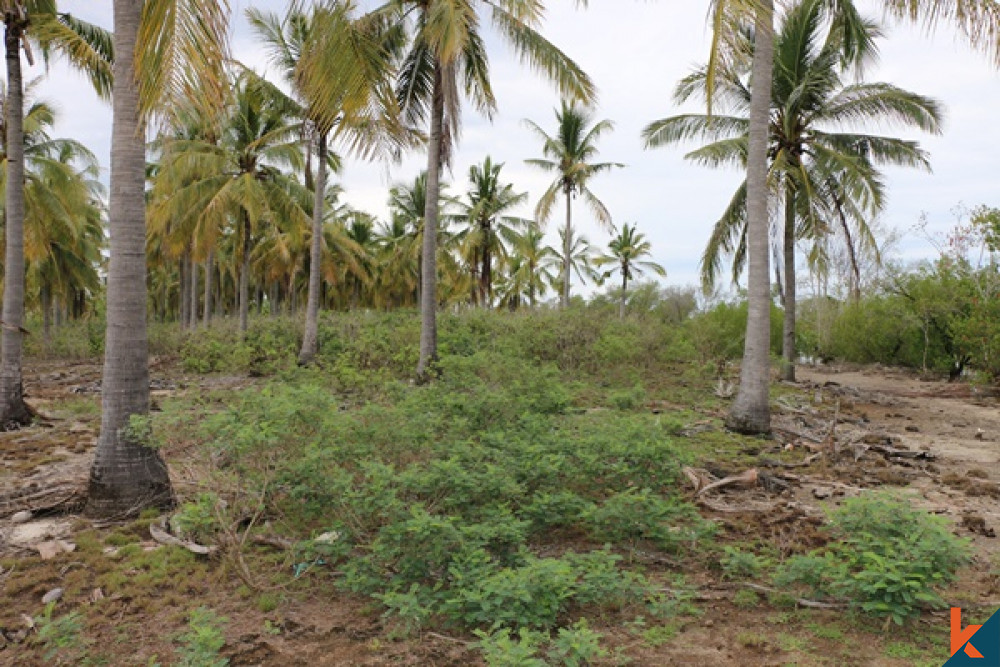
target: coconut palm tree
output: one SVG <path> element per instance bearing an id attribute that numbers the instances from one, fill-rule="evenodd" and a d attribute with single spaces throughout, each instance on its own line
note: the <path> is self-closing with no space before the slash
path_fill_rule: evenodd
<path id="1" fill-rule="evenodd" d="M 726 420 L 728 427 L 745 433 L 762 434 L 770 431 L 770 414 L 768 399 L 770 315 L 767 168 L 767 151 L 771 74 L 773 68 L 774 0 L 714 0 L 712 15 L 713 39 L 709 69 L 709 113 L 714 95 L 714 77 L 725 58 L 725 50 L 735 32 L 733 28 L 743 19 L 751 19 L 755 26 L 755 44 L 751 78 L 763 84 L 752 87 L 747 165 L 748 301 L 749 313 L 739 391 Z M 1000 10 L 995 0 L 883 0 L 882 4 L 891 15 L 933 27 L 942 22 L 951 22 L 974 45 L 989 51 L 994 62 L 1000 62 Z M 851 2 L 830 2 L 833 8 L 850 8 Z"/>
<path id="2" fill-rule="evenodd" d="M 470 188 L 466 195 L 467 201 L 456 199 L 452 201 L 457 212 L 448 217 L 453 221 L 466 227 L 457 237 L 473 278 L 472 301 L 482 307 L 493 307 L 493 277 L 495 260 L 504 258 L 506 251 L 503 240 L 517 228 L 527 226 L 528 220 L 504 214 L 528 199 L 528 193 L 515 193 L 512 184 L 503 184 L 499 178 L 503 163 L 494 164 L 488 155 L 482 165 L 471 165 L 469 172 Z"/>
<path id="3" fill-rule="evenodd" d="M 301 183 L 282 169 L 302 170 L 304 161 L 298 137 L 302 127 L 294 118 L 295 110 L 252 75 L 242 72 L 237 78 L 219 142 L 204 138 L 168 140 L 164 142 L 162 164 L 153 189 L 153 205 L 150 212 L 151 228 L 156 234 L 170 229 L 183 240 L 217 233 L 232 223 L 239 239 L 238 252 L 241 264 L 238 291 L 240 332 L 246 332 L 248 325 L 251 264 L 255 234 L 263 233 L 265 226 L 284 225 L 291 234 L 309 228 L 310 195 Z"/>
<path id="4" fill-rule="evenodd" d="M 940 131 L 941 110 L 935 101 L 884 83 L 844 83 L 844 66 L 861 69 L 874 54 L 874 41 L 881 31 L 874 23 L 858 18 L 849 32 L 843 24 L 825 22 L 825 0 L 805 0 L 788 11 L 776 38 L 769 148 L 771 175 L 777 197 L 784 200 L 784 223 L 780 251 L 784 266 L 784 379 L 794 382 L 795 342 L 795 241 L 803 237 L 819 240 L 839 225 L 848 237 L 874 242 L 866 220 L 877 215 L 884 203 L 884 188 L 876 167 L 883 165 L 928 167 L 927 157 L 914 141 L 844 131 L 845 125 L 880 126 L 894 122 L 932 132 Z M 688 154 L 688 158 L 708 165 L 733 164 L 745 166 L 748 122 L 745 116 L 704 116 L 688 114 L 654 122 L 643 131 L 647 146 L 658 146 L 691 138 L 708 138 L 712 143 Z M 733 279 L 742 274 L 747 256 L 746 182 L 740 186 L 712 234 L 702 262 L 702 283 L 709 289 L 713 288 L 724 254 L 734 253 Z M 752 96 L 745 82 L 746 70 L 737 65 L 721 71 L 715 82 L 722 110 L 744 113 Z M 707 74 L 705 68 L 684 79 L 676 90 L 678 102 L 705 91 Z M 848 49 L 850 42 L 863 43 L 865 48 Z"/>
<path id="5" fill-rule="evenodd" d="M 382 39 L 373 22 L 356 20 L 351 3 L 328 3 L 313 6 L 309 15 L 294 9 L 280 18 L 276 14 L 250 9 L 247 13 L 252 25 L 268 46 L 272 62 L 281 68 L 300 101 L 304 118 L 308 123 L 308 134 L 315 137 L 317 168 L 313 185 L 314 195 L 305 332 L 298 362 L 304 366 L 311 363 L 318 350 L 318 317 L 323 259 L 324 209 L 329 144 L 332 133 L 360 152 L 369 154 L 392 149 L 402 143 L 402 134 L 395 120 L 397 111 L 391 86 L 389 52 L 383 48 Z M 328 68 L 332 60 L 339 71 L 357 73 L 351 77 L 338 76 Z"/>
<path id="6" fill-rule="evenodd" d="M 7 188 L 4 201 L 5 237 L 4 281 L 0 341 L 0 427 L 24 425 L 30 421 L 31 413 L 23 399 L 22 364 L 22 343 L 25 290 L 24 228 L 25 211 L 24 188 L 24 89 L 21 55 L 23 49 L 30 64 L 33 60 L 31 42 L 39 43 L 46 56 L 54 50 L 64 54 L 74 66 L 90 74 L 98 93 L 106 96 L 109 91 L 111 48 L 107 33 L 67 15 L 57 15 L 55 0 L 1 0 L 0 5 L 5 31 L 7 81 L 4 126 Z"/>
<path id="7" fill-rule="evenodd" d="M 107 326 L 102 393 L 102 424 L 89 482 L 87 512 L 101 516 L 133 515 L 145 507 L 169 505 L 173 499 L 167 468 L 157 449 L 147 446 L 144 428 L 132 418 L 148 413 L 149 406 L 146 271 L 144 118 L 159 110 L 166 117 L 186 97 L 199 100 L 206 112 L 216 107 L 224 89 L 221 64 L 225 61 L 226 3 L 209 3 L 190 0 L 148 0 L 142 4 L 131 0 L 114 0 L 114 74 L 112 113 L 111 183 L 109 204 L 110 254 L 107 275 Z"/>
<path id="8" fill-rule="evenodd" d="M 602 275 L 602 281 L 608 279 L 616 271 L 621 274 L 622 282 L 619 309 L 620 319 L 624 319 L 629 281 L 642 276 L 647 271 L 651 271 L 662 277 L 666 277 L 666 271 L 662 266 L 654 262 L 643 259 L 651 254 L 651 244 L 646 239 L 644 234 L 638 232 L 635 224 L 630 226 L 626 223 L 622 227 L 618 235 L 609 242 L 610 254 L 598 256 L 593 262 L 599 267 L 610 265 L 614 267 Z"/>
<path id="9" fill-rule="evenodd" d="M 563 241 L 562 255 L 564 263 L 573 255 L 568 244 L 573 240 L 572 201 L 577 195 L 582 197 L 599 223 L 610 229 L 612 225 L 611 215 L 605 206 L 589 189 L 589 180 L 599 174 L 624 165 L 617 163 L 593 163 L 593 159 L 598 153 L 596 144 L 601 135 L 613 129 L 613 123 L 607 119 L 594 123 L 591 112 L 573 103 L 564 100 L 560 110 L 556 110 L 557 130 L 554 136 L 550 136 L 537 124 L 529 120 L 524 122 L 542 141 L 544 158 L 526 160 L 525 162 L 555 175 L 555 179 L 540 199 L 535 209 L 535 218 L 543 225 L 550 217 L 557 199 L 560 194 L 565 200 L 565 226 L 561 234 Z M 565 308 L 569 305 L 572 273 L 565 263 L 562 272 L 561 306 Z"/>
<path id="10" fill-rule="evenodd" d="M 484 115 L 491 116 L 497 106 L 490 80 L 488 53 L 481 26 L 488 21 L 522 60 L 554 82 L 563 96 L 588 102 L 594 99 L 594 86 L 585 73 L 568 57 L 542 36 L 538 29 L 544 17 L 544 7 L 534 0 L 512 0 L 498 3 L 487 0 L 390 0 L 373 14 L 385 22 L 402 28 L 407 38 L 400 43 L 406 49 L 399 72 L 398 94 L 404 118 L 411 126 L 428 124 L 428 174 L 421 275 L 421 338 L 417 377 L 425 381 L 437 356 L 437 242 L 439 186 L 441 167 L 448 162 L 460 128 L 462 91 Z"/>
<path id="11" fill-rule="evenodd" d="M 557 277 L 553 270 L 559 263 L 558 254 L 551 247 L 544 245 L 544 234 L 536 222 L 531 220 L 523 232 L 513 231 L 505 235 L 505 240 L 511 248 L 502 300 L 502 304 L 515 307 L 525 300 L 532 309 L 537 305 L 537 299 L 544 296 L 549 286 L 555 283 Z"/>
<path id="12" fill-rule="evenodd" d="M 595 268 L 596 251 L 587 238 L 576 234 L 575 230 L 560 229 L 558 233 L 560 241 L 559 248 L 550 248 L 559 264 L 560 270 L 552 287 L 557 290 L 565 287 L 566 282 L 565 273 L 568 271 L 576 275 L 581 284 L 585 285 L 589 281 L 598 281 L 600 277 Z M 565 308 L 568 304 L 561 303 L 561 307 Z"/>

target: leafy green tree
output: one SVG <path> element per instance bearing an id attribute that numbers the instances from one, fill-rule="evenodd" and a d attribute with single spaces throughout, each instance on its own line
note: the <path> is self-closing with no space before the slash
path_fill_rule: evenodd
<path id="1" fill-rule="evenodd" d="M 555 179 L 540 199 L 535 210 L 535 218 L 542 224 L 550 218 L 557 196 L 562 195 L 565 201 L 566 211 L 565 227 L 561 233 L 563 241 L 562 255 L 563 259 L 561 301 L 564 308 L 569 304 L 572 273 L 567 263 L 573 254 L 569 244 L 573 241 L 572 200 L 581 195 L 599 223 L 610 228 L 612 224 L 611 214 L 589 188 L 589 180 L 599 174 L 624 165 L 609 162 L 599 163 L 592 162 L 598 153 L 596 142 L 605 133 L 613 130 L 613 123 L 607 119 L 595 123 L 591 113 L 575 104 L 563 100 L 561 109 L 556 111 L 557 131 L 554 136 L 548 135 L 540 126 L 529 120 L 525 121 L 543 143 L 543 158 L 526 160 L 528 164 L 555 175 Z"/>
<path id="2" fill-rule="evenodd" d="M 646 240 L 645 235 L 637 231 L 636 225 L 625 223 L 616 237 L 609 242 L 609 254 L 599 256 L 593 261 L 597 267 L 612 265 L 613 268 L 601 276 L 602 281 L 608 279 L 615 272 L 619 273 L 622 281 L 619 308 L 619 317 L 624 320 L 628 293 L 628 282 L 644 275 L 646 271 L 650 271 L 662 277 L 666 277 L 666 271 L 661 265 L 643 258 L 651 255 L 651 244 Z"/>

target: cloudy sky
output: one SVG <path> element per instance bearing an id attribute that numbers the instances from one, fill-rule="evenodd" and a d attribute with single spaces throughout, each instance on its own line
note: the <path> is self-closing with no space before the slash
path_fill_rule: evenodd
<path id="1" fill-rule="evenodd" d="M 651 120 L 701 108 L 677 108 L 670 99 L 673 86 L 696 65 L 706 60 L 710 35 L 706 22 L 707 2 L 686 0 L 631 1 L 625 0 L 591 0 L 589 10 L 575 10 L 573 1 L 550 2 L 544 33 L 592 76 L 601 93 L 596 117 L 614 120 L 615 130 L 601 141 L 601 159 L 628 165 L 593 181 L 590 188 L 607 204 L 617 224 L 636 223 L 652 242 L 654 258 L 668 270 L 668 284 L 695 284 L 699 257 L 710 229 L 742 176 L 734 171 L 712 171 L 683 161 L 683 148 L 643 151 L 638 134 Z M 910 230 L 925 213 L 931 230 L 942 233 L 954 224 L 958 204 L 1000 206 L 1000 130 L 995 119 L 1000 105 L 1000 75 L 984 56 L 969 49 L 944 25 L 933 37 L 909 26 L 891 26 L 881 45 L 881 62 L 865 77 L 870 81 L 886 81 L 941 100 L 947 111 L 945 130 L 941 136 L 922 136 L 887 127 L 867 129 L 918 139 L 931 154 L 933 174 L 900 169 L 888 171 L 889 203 L 882 222 L 906 232 L 899 254 L 910 260 L 933 255 L 932 245 Z M 521 122 L 528 117 L 547 129 L 553 128 L 558 96 L 550 85 L 519 64 L 500 40 L 490 36 L 491 71 L 500 110 L 491 124 L 468 109 L 452 173 L 446 177 L 453 193 L 464 191 L 469 166 L 489 155 L 505 164 L 503 177 L 520 191 L 529 191 L 532 204 L 548 185 L 547 176 L 523 164 L 524 158 L 539 157 L 540 144 Z M 83 79 L 56 63 L 38 92 L 61 110 L 57 133 L 85 141 L 108 164 L 111 109 L 95 97 Z M 421 155 L 412 155 L 396 166 L 349 163 L 341 179 L 351 205 L 385 217 L 388 185 L 411 180 L 426 164 Z M 235 20 L 233 50 L 236 57 L 262 71 L 267 69 L 263 51 L 242 16 L 248 5 L 281 12 L 286 0 L 232 0 Z M 63 0 L 59 7 L 110 28 L 111 0 Z M 581 207 L 575 217 L 583 233 L 596 245 L 605 246 L 610 235 L 598 228 Z M 872 17 L 882 17 L 874 0 L 858 0 Z M 45 74 L 40 65 L 28 74 Z M 554 241 L 555 220 L 548 227 Z"/>

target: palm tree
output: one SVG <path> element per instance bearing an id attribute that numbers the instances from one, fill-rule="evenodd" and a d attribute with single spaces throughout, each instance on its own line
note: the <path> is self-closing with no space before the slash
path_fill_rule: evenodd
<path id="1" fill-rule="evenodd" d="M 596 252 L 586 236 L 578 236 L 573 229 L 568 230 L 562 229 L 558 232 L 561 247 L 551 249 L 560 266 L 557 283 L 551 286 L 555 289 L 564 288 L 566 283 L 566 273 L 575 274 L 581 283 L 585 285 L 588 281 L 597 281 L 600 277 L 595 268 Z M 565 308 L 569 304 L 561 302 L 561 307 Z M 565 292 L 561 292 L 562 296 L 565 296 Z"/>
<path id="2" fill-rule="evenodd" d="M 709 113 L 714 93 L 714 77 L 724 56 L 724 50 L 733 35 L 734 18 L 752 17 L 755 25 L 755 44 L 751 78 L 764 84 L 753 86 L 752 93 L 747 160 L 748 308 L 747 330 L 739 391 L 727 418 L 727 425 L 734 430 L 752 434 L 768 433 L 770 429 L 770 412 L 768 403 L 770 319 L 767 166 L 767 151 L 771 73 L 773 68 L 774 0 L 758 0 L 748 3 L 741 0 L 713 0 L 713 41 L 709 69 Z M 940 21 L 951 21 L 973 45 L 990 50 L 993 61 L 1000 62 L 1000 11 L 995 0 L 882 0 L 889 14 L 933 27 Z M 830 1 L 834 8 L 851 8 L 851 3 Z"/>
<path id="3" fill-rule="evenodd" d="M 528 224 L 526 219 L 503 214 L 528 200 L 528 193 L 515 193 L 512 184 L 501 184 L 500 175 L 503 163 L 494 164 L 488 155 L 482 165 L 471 165 L 469 173 L 470 189 L 467 194 L 467 201 L 452 200 L 458 211 L 449 218 L 467 228 L 458 235 L 473 278 L 473 302 L 482 307 L 492 307 L 494 261 L 507 253 L 502 240 L 518 228 Z"/>
<path id="4" fill-rule="evenodd" d="M 598 153 L 596 142 L 603 133 L 613 130 L 613 123 L 607 119 L 594 123 L 590 112 L 574 104 L 564 100 L 560 110 L 555 111 L 558 129 L 554 137 L 549 135 L 540 127 L 529 119 L 524 122 L 543 141 L 543 159 L 529 159 L 526 163 L 555 174 L 556 178 L 539 200 L 535 210 L 535 217 L 542 225 L 550 218 L 557 196 L 561 195 L 565 198 L 566 212 L 565 226 L 561 234 L 564 245 L 562 251 L 563 262 L 561 300 L 562 307 L 567 307 L 570 299 L 571 272 L 567 263 L 572 254 L 569 244 L 573 237 L 572 212 L 572 199 L 581 195 L 599 223 L 608 228 L 612 226 L 611 216 L 605 205 L 588 189 L 589 180 L 595 175 L 623 165 L 618 163 L 595 163 L 591 162 Z"/>
<path id="5" fill-rule="evenodd" d="M 243 72 L 237 78 L 219 142 L 204 138 L 167 140 L 164 144 L 162 164 L 153 189 L 154 203 L 150 213 L 152 230 L 157 233 L 171 229 L 182 238 L 216 235 L 229 224 L 235 225 L 240 263 L 238 296 L 240 331 L 245 332 L 248 326 L 251 263 L 255 233 L 261 233 L 265 225 L 287 225 L 293 232 L 309 228 L 309 195 L 302 185 L 282 169 L 302 170 L 304 162 L 298 139 L 301 126 L 293 120 L 294 110 L 281 98 L 276 96 L 254 76 Z"/>
<path id="6" fill-rule="evenodd" d="M 55 49 L 65 54 L 76 67 L 90 74 L 98 93 L 106 96 L 109 91 L 110 56 L 109 39 L 107 33 L 67 15 L 57 16 L 55 0 L 2 0 L 0 4 L 5 30 L 7 81 L 4 125 L 7 186 L 4 207 L 6 244 L 5 249 L 3 303 L 0 319 L 0 359 L 0 427 L 24 425 L 31 420 L 31 413 L 23 399 L 22 364 L 22 337 L 25 291 L 24 226 L 25 212 L 24 185 L 24 87 L 21 58 L 22 44 L 30 64 L 33 60 L 29 40 L 40 43 L 45 54 Z"/>
<path id="7" fill-rule="evenodd" d="M 939 132 L 941 113 L 937 102 L 883 83 L 844 84 L 842 77 L 844 66 L 863 67 L 874 53 L 874 39 L 881 33 L 875 24 L 858 18 L 849 32 L 844 24 L 824 24 L 824 0 L 805 0 L 788 11 L 776 39 L 769 152 L 773 182 L 778 196 L 784 199 L 784 227 L 780 252 L 784 259 L 784 379 L 794 382 L 795 344 L 795 241 L 804 236 L 816 240 L 829 234 L 836 223 L 850 240 L 857 235 L 865 242 L 874 242 L 865 218 L 876 216 L 884 204 L 884 190 L 876 165 L 928 166 L 927 158 L 915 142 L 881 136 L 839 131 L 847 124 L 876 126 L 895 121 L 931 132 Z M 716 116 L 682 115 L 654 122 L 643 132 L 648 146 L 658 146 L 694 137 L 709 138 L 711 143 L 689 154 L 689 158 L 709 165 L 730 164 L 745 166 L 747 119 L 743 116 Z M 702 263 L 702 281 L 711 290 L 725 253 L 734 252 L 733 279 L 745 269 L 747 235 L 746 184 L 742 184 L 711 235 Z M 749 105 L 750 93 L 744 81 L 745 70 L 736 65 L 721 72 L 715 83 L 722 107 L 742 114 Z M 680 82 L 676 94 L 678 102 L 705 91 L 706 75 L 704 68 Z M 851 42 L 865 45 L 861 48 L 848 49 Z"/>
<path id="8" fill-rule="evenodd" d="M 505 235 L 505 239 L 511 248 L 511 252 L 506 279 L 505 295 L 502 300 L 507 305 L 519 305 L 522 299 L 526 299 L 529 306 L 533 308 L 537 305 L 537 299 L 545 295 L 547 288 L 556 281 L 556 275 L 551 271 L 559 262 L 557 252 L 544 244 L 544 235 L 536 221 L 531 221 L 523 232 L 519 233 L 515 231 Z"/>
<path id="9" fill-rule="evenodd" d="M 596 257 L 595 262 L 596 266 L 614 265 L 613 269 L 606 272 L 602 275 L 602 280 L 609 278 L 615 271 L 619 272 L 622 278 L 619 313 L 620 319 L 624 319 L 627 300 L 628 281 L 641 276 L 648 270 L 662 277 L 666 277 L 666 271 L 662 266 L 654 262 L 642 259 L 651 254 L 651 245 L 645 238 L 644 234 L 637 232 L 636 225 L 629 226 L 626 222 L 617 236 L 612 239 L 609 244 L 610 254 Z"/>
<path id="10" fill-rule="evenodd" d="M 109 221 L 111 237 L 107 282 L 107 326 L 102 393 L 102 424 L 89 482 L 87 512 L 101 516 L 133 515 L 145 507 L 172 504 L 172 491 L 166 465 L 156 449 L 148 446 L 144 429 L 133 417 L 148 414 L 149 402 L 146 272 L 144 117 L 185 96 L 196 96 L 210 109 L 221 98 L 226 18 L 225 3 L 208 3 L 191 0 L 148 0 L 144 4 L 129 0 L 114 0 L 114 53 L 113 116 Z M 164 20 L 169 9 L 176 20 Z"/>
<path id="11" fill-rule="evenodd" d="M 421 337 L 417 376 L 425 381 L 437 356 L 436 310 L 437 306 L 437 258 L 438 198 L 441 167 L 449 162 L 451 151 L 457 141 L 460 124 L 462 89 L 478 110 L 490 117 L 497 106 L 490 83 L 488 55 L 480 26 L 488 20 L 521 59 L 553 81 L 564 96 L 589 102 L 594 98 L 594 86 L 588 77 L 574 62 L 536 31 L 544 16 L 544 7 L 532 0 L 511 0 L 499 3 L 488 0 L 390 0 L 373 14 L 406 31 L 408 48 L 400 66 L 398 94 L 405 121 L 412 125 L 428 123 L 428 174 L 421 275 Z"/>
<path id="12" fill-rule="evenodd" d="M 381 42 L 382 37 L 370 21 L 359 21 L 353 17 L 350 3 L 329 3 L 317 6 L 307 15 L 293 8 L 283 19 L 272 13 L 248 9 L 248 17 L 271 51 L 271 61 L 278 65 L 302 102 L 302 115 L 309 123 L 309 134 L 315 135 L 316 165 L 305 331 L 298 363 L 305 365 L 311 363 L 318 350 L 318 315 L 320 302 L 325 198 L 328 150 L 331 132 L 348 141 L 349 145 L 368 153 L 394 147 L 402 141 L 395 119 L 396 109 L 389 77 L 389 57 Z M 350 77 L 339 76 L 328 70 L 331 60 L 336 64 L 337 72 L 345 70 L 356 74 Z M 318 80 L 317 71 L 322 71 L 322 78 Z"/>

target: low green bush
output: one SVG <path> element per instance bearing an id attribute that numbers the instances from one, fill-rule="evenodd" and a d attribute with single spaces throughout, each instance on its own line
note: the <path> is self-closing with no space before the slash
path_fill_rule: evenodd
<path id="1" fill-rule="evenodd" d="M 808 554 L 791 557 L 777 569 L 775 580 L 778 585 L 802 585 L 808 587 L 812 594 L 846 601 L 863 612 L 885 618 L 899 625 L 919 615 L 922 609 L 940 607 L 943 603 L 937 590 L 955 579 L 958 568 L 968 561 L 968 542 L 954 536 L 949 529 L 947 520 L 913 508 L 907 503 L 887 495 L 869 495 L 849 499 L 831 514 L 829 530 L 831 542 L 825 547 Z"/>

